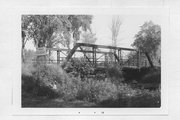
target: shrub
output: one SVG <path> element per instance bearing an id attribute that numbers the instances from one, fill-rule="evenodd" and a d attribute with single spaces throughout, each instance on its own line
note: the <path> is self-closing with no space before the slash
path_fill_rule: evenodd
<path id="1" fill-rule="evenodd" d="M 126 82 L 132 82 L 130 81 L 135 80 L 139 82 L 140 83 L 157 83 L 159 84 L 161 80 L 161 72 L 160 68 L 144 68 L 146 67 L 140 69 L 140 70 L 136 68 L 123 68 L 123 77 L 124 77 Z"/>
<path id="2" fill-rule="evenodd" d="M 28 76 L 32 76 L 32 74 L 35 70 L 34 64 L 31 62 L 27 63 L 22 63 L 21 69 L 22 67 L 21 71 L 22 75 Z"/>
<path id="3" fill-rule="evenodd" d="M 62 69 L 60 66 L 54 65 L 45 65 L 41 64 L 43 65 L 37 65 L 36 67 L 36 71 L 33 73 L 34 77 L 37 81 L 38 87 L 39 87 L 38 90 L 38 95 L 41 95 L 50 97 L 54 97 L 60 95 L 64 94 L 63 93 L 61 90 L 61 88 L 64 84 L 64 83 L 68 81 L 69 79 L 67 75 Z"/>
<path id="4" fill-rule="evenodd" d="M 77 99 L 82 100 L 84 100 L 92 102 L 97 102 L 107 99 L 115 97 L 114 94 L 115 96 L 116 90 L 117 90 L 115 85 L 109 81 L 97 81 L 92 79 L 88 79 L 90 80 L 83 81 L 80 86 L 78 90 L 77 97 Z"/>
<path id="5" fill-rule="evenodd" d="M 86 60 L 87 59 L 81 58 L 79 59 L 75 59 L 71 60 L 71 61 L 67 66 L 65 69 L 68 73 L 72 73 L 75 77 L 81 76 L 79 77 L 84 78 L 93 73 L 94 70 L 91 66 Z"/>
<path id="6" fill-rule="evenodd" d="M 161 102 L 160 97 L 160 90 L 151 91 L 144 89 L 143 90 L 139 89 L 133 89 L 129 86 L 125 84 L 122 84 L 118 86 L 118 88 L 117 93 L 116 91 L 117 96 L 114 100 L 114 98 L 110 98 L 99 102 L 99 106 L 104 107 L 104 106 L 107 107 L 160 107 Z"/>
<path id="7" fill-rule="evenodd" d="M 108 76 L 111 80 L 113 83 L 117 84 L 123 81 L 124 79 L 123 80 L 123 75 L 121 71 L 118 67 L 111 67 L 109 68 L 108 68 L 107 72 Z"/>
<path id="8" fill-rule="evenodd" d="M 23 73 L 21 78 L 22 80 L 22 92 L 28 92 L 29 93 L 33 92 L 35 84 L 35 81 L 33 77 L 31 76 L 25 75 Z"/>
<path id="9" fill-rule="evenodd" d="M 161 74 L 160 70 L 153 70 L 143 76 L 141 81 L 143 82 L 141 83 L 155 83 L 160 84 L 161 80 Z"/>
<path id="10" fill-rule="evenodd" d="M 124 87 L 126 88 L 122 90 L 122 91 L 118 93 L 118 99 L 116 100 L 120 101 L 124 101 L 125 105 L 122 106 L 131 107 L 160 107 L 160 90 L 152 91 L 150 91 L 146 89 L 133 89 L 129 86 L 130 87 Z"/>
<path id="11" fill-rule="evenodd" d="M 147 90 L 143 89 L 145 90 L 137 90 L 136 94 L 134 96 L 130 97 L 129 104 L 128 102 L 128 107 L 160 107 L 161 102 L 159 101 L 161 101 L 160 98 L 160 90 L 151 91 Z"/>
<path id="12" fill-rule="evenodd" d="M 114 81 L 110 76 L 108 79 L 100 81 L 96 79 L 87 78 L 75 77 L 72 74 L 71 76 L 64 72 L 60 66 L 54 65 L 39 65 L 23 64 L 22 67 L 22 85 L 23 91 L 29 92 L 39 96 L 46 96 L 51 98 L 54 97 L 60 97 L 66 101 L 79 100 L 80 100 L 97 103 L 99 106 L 114 107 L 156 107 L 160 106 L 160 90 L 152 91 L 147 90 L 143 89 L 135 89 L 128 85 L 120 82 L 117 85 L 117 81 L 123 76 L 120 71 L 116 69 L 111 68 L 110 67 L 108 75 L 113 77 L 113 74 L 117 75 L 117 80 L 114 77 Z"/>
<path id="13" fill-rule="evenodd" d="M 140 78 L 139 69 L 135 68 L 124 67 L 122 70 L 123 72 L 123 76 L 126 82 L 127 80 L 127 82 L 130 81 L 135 80 L 139 80 Z"/>
<path id="14" fill-rule="evenodd" d="M 53 97 L 60 97 L 66 100 L 71 100 L 75 98 L 77 93 L 75 92 L 78 90 L 76 90 L 79 84 L 79 81 L 76 81 L 79 79 L 75 79 L 68 77 L 67 73 L 62 70 L 61 66 L 54 65 L 50 65 L 40 64 L 42 65 L 34 64 L 36 65 L 23 64 L 22 67 L 22 92 L 25 92 L 30 93 L 37 96 L 44 96 L 52 98 Z"/>
<path id="15" fill-rule="evenodd" d="M 65 79 L 67 80 L 63 82 L 64 83 L 60 85 L 60 92 L 63 96 L 61 97 L 66 101 L 70 101 L 75 100 L 78 92 L 79 87 L 80 89 L 80 83 L 81 85 L 80 79 L 72 78 L 67 78 L 69 79 Z"/>
<path id="16" fill-rule="evenodd" d="M 36 82 L 34 78 L 32 73 L 36 70 L 35 69 L 32 63 L 22 63 L 22 70 L 21 68 L 22 74 L 21 78 L 22 80 L 22 92 L 25 92 L 32 93 L 36 84 Z"/>
<path id="17" fill-rule="evenodd" d="M 62 86 L 66 83 L 67 83 L 69 79 L 67 75 L 62 69 L 60 66 L 54 65 L 49 65 L 41 64 L 41 65 L 29 63 L 23 63 L 22 66 L 22 92 L 32 93 L 32 94 L 40 96 L 55 97 L 59 96 L 60 95 L 64 94 L 61 90 Z"/>

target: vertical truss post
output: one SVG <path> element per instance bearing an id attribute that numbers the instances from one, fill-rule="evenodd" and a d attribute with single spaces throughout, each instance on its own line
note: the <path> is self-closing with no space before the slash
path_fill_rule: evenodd
<path id="1" fill-rule="evenodd" d="M 115 57 L 114 56 L 114 52 L 112 48 L 111 50 L 111 58 L 112 56 L 111 60 L 111 64 L 113 64 Z"/>
<path id="2" fill-rule="evenodd" d="M 60 50 L 57 50 L 57 64 L 61 63 L 60 62 Z"/>
<path id="3" fill-rule="evenodd" d="M 93 47 L 93 60 L 94 66 L 95 68 L 97 64 L 96 63 L 96 49 L 97 48 Z"/>
<path id="4" fill-rule="evenodd" d="M 79 46 L 79 47 L 83 53 L 84 54 L 84 58 L 86 58 L 91 65 L 91 61 L 88 57 L 84 51 L 82 47 Z M 92 64 L 92 66 L 93 66 L 93 65 Z"/>
<path id="5" fill-rule="evenodd" d="M 116 64 L 117 61 L 115 55 L 114 57 L 114 61 Z M 114 49 L 114 54 L 116 54 L 116 49 Z"/>
<path id="6" fill-rule="evenodd" d="M 92 54 L 92 58 L 93 64 L 94 66 L 94 56 L 95 58 L 94 53 L 94 47 L 92 47 L 92 52 L 93 50 Z"/>
<path id="7" fill-rule="evenodd" d="M 108 62 L 107 53 L 104 53 L 104 61 L 105 61 L 104 63 L 106 66 Z"/>

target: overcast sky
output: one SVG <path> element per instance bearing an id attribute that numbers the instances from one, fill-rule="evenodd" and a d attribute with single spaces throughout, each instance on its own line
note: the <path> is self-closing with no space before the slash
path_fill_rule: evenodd
<path id="1" fill-rule="evenodd" d="M 161 25 L 161 16 L 155 16 L 143 15 L 145 16 L 139 15 L 140 16 L 134 15 L 125 15 L 121 16 L 120 14 L 120 17 L 122 21 L 122 26 L 121 26 L 118 38 L 117 44 L 118 46 L 127 47 L 131 47 L 132 42 L 133 44 L 135 34 L 140 30 L 140 26 L 142 26 L 143 25 L 145 21 L 148 21 L 152 20 L 152 22 L 156 24 Z M 97 39 L 96 45 L 97 44 L 112 45 L 111 38 L 111 34 L 110 27 L 113 16 L 111 15 L 95 15 L 93 20 L 92 27 L 93 32 L 96 33 L 97 37 L 98 41 Z"/>
<path id="2" fill-rule="evenodd" d="M 144 24 L 145 21 L 151 21 L 156 24 L 161 25 L 161 16 L 153 15 L 155 16 L 145 15 L 119 15 L 122 21 L 122 23 L 119 34 L 117 42 L 117 46 L 124 47 L 132 48 L 131 47 L 132 42 L 133 44 L 135 34 L 140 30 L 140 26 Z M 111 15 L 93 15 L 92 26 L 92 32 L 96 34 L 97 39 L 96 44 L 111 45 L 112 43 L 111 38 L 111 34 L 110 27 L 113 16 Z M 36 50 L 35 49 L 33 45 L 32 42 L 27 42 L 26 48 L 28 49 L 32 49 Z"/>

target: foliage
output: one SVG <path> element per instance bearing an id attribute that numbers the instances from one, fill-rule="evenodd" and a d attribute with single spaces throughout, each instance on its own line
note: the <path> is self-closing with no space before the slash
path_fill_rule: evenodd
<path id="1" fill-rule="evenodd" d="M 28 29 L 28 24 L 29 26 L 30 20 L 29 21 L 28 16 L 22 16 L 21 21 L 21 25 L 22 31 L 21 32 L 22 44 L 22 48 L 23 50 L 28 39 L 26 39 L 26 29 Z"/>
<path id="2" fill-rule="evenodd" d="M 50 95 L 62 95 L 63 93 L 61 91 L 61 85 L 62 85 L 66 82 L 64 81 L 68 81 L 69 78 L 68 77 L 65 72 L 64 72 L 60 66 L 52 65 L 37 65 L 36 72 L 34 74 L 35 79 L 37 80 L 40 87 L 40 90 L 42 90 L 44 89 L 44 87 L 48 89 L 51 94 L 47 94 Z M 46 96 L 47 90 L 46 92 L 41 92 L 41 91 L 39 92 L 43 95 L 45 93 Z"/>
<path id="3" fill-rule="evenodd" d="M 161 72 L 160 68 L 159 68 L 143 67 L 139 69 L 137 68 L 131 68 L 125 67 L 121 70 L 123 71 L 123 76 L 125 80 L 126 81 L 130 81 L 135 80 L 141 83 L 160 83 L 160 80 Z"/>
<path id="4" fill-rule="evenodd" d="M 24 61 L 27 62 L 32 62 L 35 58 L 35 51 L 31 50 L 26 50 L 25 48 L 24 53 Z"/>
<path id="5" fill-rule="evenodd" d="M 82 38 L 81 38 L 83 43 L 95 44 L 94 43 L 96 42 L 97 38 L 95 36 L 97 35 L 90 32 L 85 32 L 82 34 Z"/>
<path id="6" fill-rule="evenodd" d="M 161 80 L 161 70 L 159 69 L 152 69 L 152 70 L 145 74 L 143 75 L 145 76 L 143 76 L 141 81 L 144 83 L 155 83 L 160 84 Z"/>
<path id="7" fill-rule="evenodd" d="M 75 41 L 79 40 L 80 27 L 81 29 L 85 31 L 89 29 L 90 31 L 90 27 L 92 16 L 84 15 L 22 15 L 22 31 L 25 31 L 23 35 L 27 36 L 26 37 L 34 40 L 35 46 L 41 47 L 43 46 L 52 47 L 57 44 L 60 43 L 61 43 L 69 47 L 71 36 L 72 34 Z"/>
<path id="8" fill-rule="evenodd" d="M 58 97 L 58 99 L 62 99 L 67 102 L 76 100 L 87 101 L 95 103 L 97 107 L 159 107 L 160 105 L 160 89 L 151 91 L 145 89 L 141 89 L 133 88 L 129 85 L 123 83 L 119 83 L 113 82 L 111 78 L 103 80 L 98 80 L 94 78 L 84 78 L 76 77 L 70 73 L 67 74 L 67 73 L 63 71 L 61 67 L 56 65 L 41 65 L 41 66 L 25 63 L 27 64 L 23 64 L 22 69 L 22 92 L 24 93 L 25 92 L 30 93 L 36 96 L 43 96 L 51 98 L 56 97 Z"/>
<path id="9" fill-rule="evenodd" d="M 146 22 L 141 26 L 141 30 L 135 35 L 135 40 L 133 44 L 131 45 L 134 46 L 138 49 L 144 52 L 148 52 L 150 55 L 154 55 L 155 56 L 160 44 L 161 40 L 161 28 L 160 26 L 155 24 L 152 21 Z"/>
<path id="10" fill-rule="evenodd" d="M 109 81 L 99 81 L 91 79 L 88 79 L 88 80 L 81 82 L 81 84 L 79 88 L 78 89 L 77 97 L 76 98 L 80 100 L 83 100 L 93 102 L 99 102 L 103 100 L 106 100 L 107 99 L 116 97 L 116 94 L 114 93 L 118 92 L 115 90 L 117 90 L 115 85 Z"/>
<path id="11" fill-rule="evenodd" d="M 82 28 L 83 31 L 87 31 L 87 30 L 91 31 L 90 25 L 92 22 L 92 16 L 90 15 L 69 15 L 69 21 L 71 21 L 72 26 L 71 30 L 72 29 L 74 41 L 74 45 L 80 38 L 80 30 L 78 29 Z"/>
<path id="12" fill-rule="evenodd" d="M 81 39 L 83 43 L 95 44 L 96 40 L 97 40 L 96 36 L 97 35 L 90 32 L 86 32 L 82 33 L 82 37 L 81 35 L 82 38 Z M 83 47 L 84 50 L 88 51 L 92 51 L 93 50 L 89 47 Z M 92 54 L 90 53 L 86 53 L 86 54 L 88 58 L 92 58 Z"/>
<path id="13" fill-rule="evenodd" d="M 49 46 L 47 45 L 51 38 L 54 32 L 59 31 L 63 31 L 63 22 L 65 22 L 67 26 L 65 27 L 70 27 L 70 26 L 67 22 L 67 18 L 62 16 L 63 17 L 58 18 L 57 16 L 51 15 L 23 15 L 22 18 L 24 17 L 28 17 L 28 19 L 26 20 L 30 21 L 28 25 L 26 26 L 29 26 L 25 29 L 26 31 L 26 35 L 29 39 L 33 39 L 36 47 Z"/>
<path id="14" fill-rule="evenodd" d="M 122 69 L 117 66 L 119 65 L 115 66 L 112 66 L 107 69 L 107 74 L 109 78 L 110 78 L 113 83 L 118 84 L 122 82 L 124 80 L 123 75 L 121 70 Z"/>
<path id="15" fill-rule="evenodd" d="M 72 74 L 76 77 L 78 77 L 82 78 L 87 77 L 91 74 L 93 73 L 94 69 L 95 68 L 92 68 L 91 64 L 87 62 L 88 61 L 84 58 L 79 58 L 81 59 L 72 59 L 70 63 L 69 63 L 65 69 L 68 73 Z"/>
<path id="16" fill-rule="evenodd" d="M 101 107 L 132 107 L 160 107 L 160 91 L 159 89 L 154 91 L 150 91 L 145 89 L 133 89 L 129 86 L 126 84 L 122 84 L 118 86 L 118 89 L 116 95 L 117 95 L 116 99 L 113 99 L 111 98 L 100 102 L 99 105 Z"/>
<path id="17" fill-rule="evenodd" d="M 160 91 L 159 89 L 154 91 L 143 90 L 139 91 L 135 96 L 130 97 L 130 102 L 128 103 L 128 107 L 160 107 L 161 105 L 160 97 L 161 93 L 160 95 Z"/>
<path id="18" fill-rule="evenodd" d="M 56 97 L 61 94 L 59 91 L 58 85 L 63 83 L 64 80 L 69 78 L 65 74 L 60 67 L 52 65 L 40 65 L 29 63 L 23 63 L 22 70 L 22 86 L 23 92 L 27 92 L 35 95 L 42 96 L 52 97 Z"/>
<path id="19" fill-rule="evenodd" d="M 37 71 L 36 70 L 32 63 L 25 63 L 27 64 L 23 63 L 22 64 L 22 71 L 21 69 L 22 74 L 21 79 L 22 77 L 22 94 L 25 93 L 29 93 L 33 92 L 35 87 L 36 87 L 36 81 L 33 76 L 33 72 Z"/>

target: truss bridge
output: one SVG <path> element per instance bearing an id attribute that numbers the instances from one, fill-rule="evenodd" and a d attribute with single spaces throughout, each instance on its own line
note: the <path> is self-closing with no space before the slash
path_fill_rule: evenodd
<path id="1" fill-rule="evenodd" d="M 153 64 L 148 54 L 149 53 L 142 52 L 139 50 L 130 48 L 118 47 L 102 45 L 89 44 L 85 43 L 76 43 L 74 47 L 71 49 L 53 48 L 47 48 L 47 50 L 56 52 L 56 60 L 53 60 L 49 59 L 48 63 L 54 63 L 61 64 L 64 69 L 69 61 L 82 58 L 84 59 L 93 67 L 97 68 L 98 67 L 104 67 L 108 64 L 112 64 L 116 63 L 116 64 L 121 66 L 122 67 L 131 67 L 138 68 L 150 66 L 153 67 Z"/>

